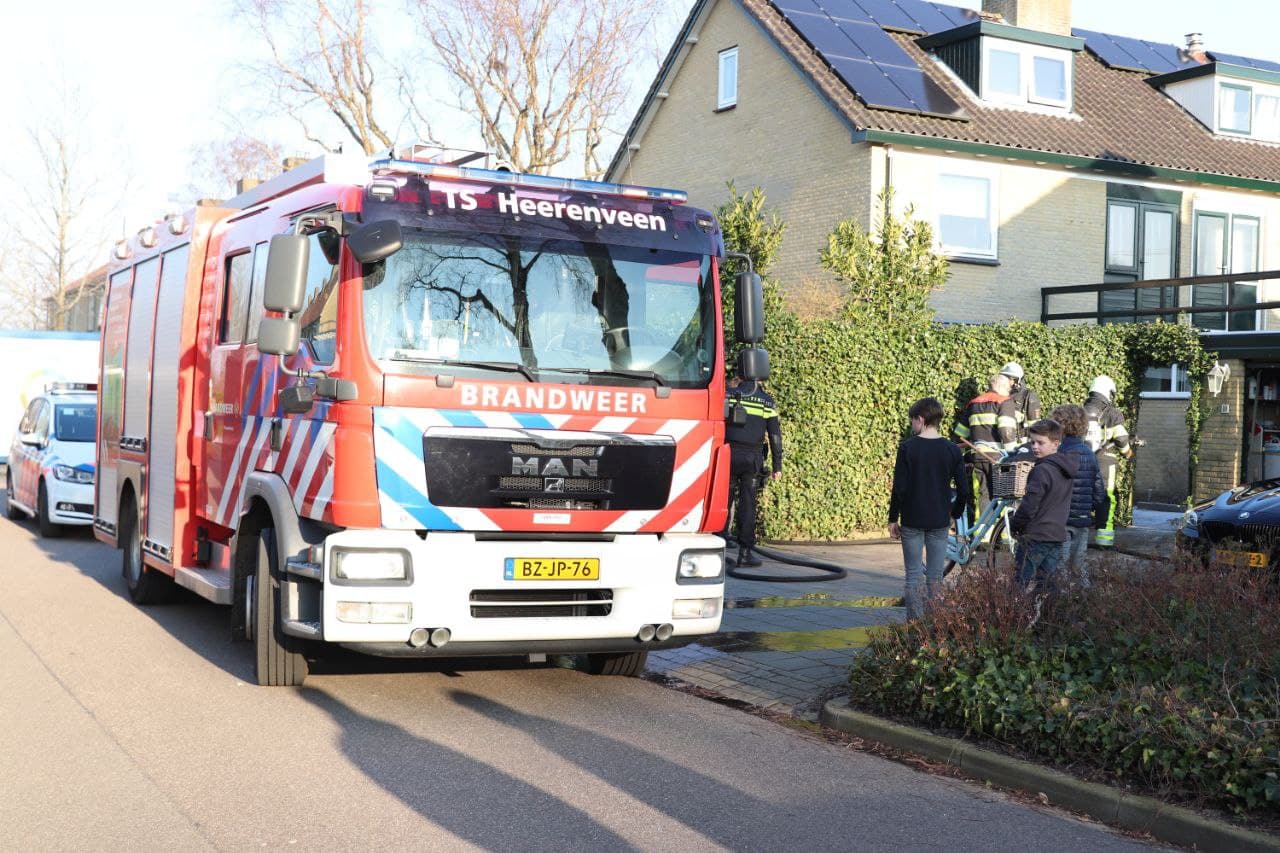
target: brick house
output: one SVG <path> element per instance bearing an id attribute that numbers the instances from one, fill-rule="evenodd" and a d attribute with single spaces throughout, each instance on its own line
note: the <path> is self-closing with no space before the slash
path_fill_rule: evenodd
<path id="1" fill-rule="evenodd" d="M 943 322 L 1024 320 L 1109 322 L 1143 320 L 1181 308 L 1232 305 L 1243 310 L 1193 315 L 1233 372 L 1207 423 L 1195 491 L 1200 496 L 1271 471 L 1261 450 L 1272 425 L 1280 452 L 1280 403 L 1269 365 L 1280 364 L 1280 289 L 1261 278 L 1224 280 L 1224 276 L 1280 268 L 1280 64 L 1213 52 L 1194 34 L 1180 47 L 1070 28 L 1070 0 L 984 0 L 982 12 L 918 0 L 697 0 L 609 167 L 609 180 L 681 187 L 693 202 L 713 209 L 727 198 L 726 182 L 762 187 L 789 227 L 773 271 L 786 287 L 825 279 L 817 258 L 834 223 L 850 216 L 869 226 L 879 191 L 892 187 L 896 204 L 931 222 L 950 265 L 950 280 L 932 299 Z M 1188 494 L 1185 378 L 1172 365 L 1147 377 L 1136 432 L 1150 442 L 1138 461 L 1136 499 L 1180 503 Z M 1134 283 L 1169 279 L 1172 285 L 1155 287 Z"/>

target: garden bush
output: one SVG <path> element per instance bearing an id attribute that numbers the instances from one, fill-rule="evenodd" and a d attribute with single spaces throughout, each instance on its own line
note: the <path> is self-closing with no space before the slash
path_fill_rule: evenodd
<path id="1" fill-rule="evenodd" d="M 1212 804 L 1273 819 L 1280 813 L 1280 605 L 1273 578 L 1245 571 L 1223 574 L 1164 564 L 1136 572 L 1102 567 L 1089 591 L 1076 589 L 1042 606 L 1012 583 L 1007 572 L 968 570 L 921 619 L 887 629 L 872 640 L 867 653 L 854 662 L 849 680 L 854 704 L 866 710 L 988 739 L 1064 766 L 1083 769 L 1178 800 Z"/>
<path id="2" fill-rule="evenodd" d="M 1179 324 L 1074 325 L 1052 328 L 1032 322 L 950 326 L 937 322 L 928 306 L 928 295 L 945 282 L 947 262 L 933 254 L 933 236 L 929 224 L 892 214 L 891 197 L 881 197 L 882 213 L 872 234 L 853 221 L 837 224 L 820 259 L 842 287 L 842 309 L 831 317 L 799 317 L 787 308 L 778 284 L 767 273 L 785 233 L 785 224 L 769 211 L 759 188 L 743 194 L 730 185 L 731 199 L 718 211 L 728 249 L 748 253 L 765 279 L 768 347 L 774 372 L 768 386 L 782 412 L 785 455 L 784 477 L 763 491 L 760 535 L 773 540 L 841 540 L 884 529 L 896 448 L 904 436 L 907 407 L 921 396 L 937 396 L 949 410 L 944 429 L 950 429 L 952 418 L 1002 364 L 1015 359 L 1023 365 L 1047 412 L 1055 404 L 1084 402 L 1090 381 L 1100 373 L 1113 377 L 1131 429 L 1136 419 L 1140 378 L 1147 367 L 1181 363 L 1192 379 L 1193 395 L 1188 415 L 1193 461 L 1199 434 L 1201 380 L 1211 362 L 1193 329 Z M 1128 521 L 1130 465 L 1122 466 L 1117 518 Z M 736 262 L 725 264 L 721 286 L 730 291 Z"/>

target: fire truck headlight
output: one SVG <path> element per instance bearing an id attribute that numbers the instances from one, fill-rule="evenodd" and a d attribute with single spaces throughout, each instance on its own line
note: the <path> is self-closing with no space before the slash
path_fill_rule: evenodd
<path id="1" fill-rule="evenodd" d="M 92 484 L 94 481 L 94 472 L 80 469 L 65 465 L 55 465 L 53 471 L 55 478 L 61 481 L 73 482 L 83 484 Z"/>
<path id="2" fill-rule="evenodd" d="M 723 554 L 721 550 L 710 550 L 706 551 L 686 551 L 680 554 L 676 579 L 679 584 L 709 583 L 717 583 L 723 580 L 724 569 Z"/>
<path id="3" fill-rule="evenodd" d="M 410 578 L 410 555 L 404 550 L 379 550 L 371 549 L 347 550 L 334 548 L 331 555 L 333 579 L 339 582 L 364 583 L 388 581 L 407 582 Z"/>

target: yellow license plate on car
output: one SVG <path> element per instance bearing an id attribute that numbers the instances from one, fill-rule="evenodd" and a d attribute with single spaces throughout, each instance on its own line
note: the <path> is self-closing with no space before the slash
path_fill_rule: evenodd
<path id="1" fill-rule="evenodd" d="M 506 580 L 524 581 L 529 580 L 600 580 L 600 562 L 598 558 L 553 558 L 547 557 L 529 558 L 518 557 L 505 559 L 504 576 Z"/>
<path id="2" fill-rule="evenodd" d="M 1215 550 L 1213 554 L 1213 562 L 1217 565 L 1225 567 L 1244 568 L 1264 568 L 1269 564 L 1268 555 L 1263 552 L 1255 552 L 1220 550 Z"/>

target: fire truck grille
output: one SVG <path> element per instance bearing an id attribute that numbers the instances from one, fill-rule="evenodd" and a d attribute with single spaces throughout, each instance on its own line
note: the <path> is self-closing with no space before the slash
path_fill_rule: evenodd
<path id="1" fill-rule="evenodd" d="M 551 453 L 559 457 L 576 458 L 587 458 L 599 455 L 601 449 L 600 445 L 556 445 L 550 442 L 548 446 L 542 447 L 527 443 L 512 443 L 511 452 L 516 455 L 529 456 Z"/>
<path id="2" fill-rule="evenodd" d="M 498 487 L 503 490 L 535 491 L 542 492 L 544 484 L 541 477 L 519 476 L 504 476 L 499 478 Z"/>
<path id="3" fill-rule="evenodd" d="M 613 593 L 608 589 L 540 589 L 534 590 L 512 589 L 475 590 L 470 593 L 470 609 L 472 618 L 530 618 L 607 616 L 611 613 Z"/>
<path id="4" fill-rule="evenodd" d="M 547 498 L 531 498 L 525 501 L 511 501 L 509 505 L 515 507 L 522 506 L 529 509 L 542 510 L 594 510 L 602 508 L 599 501 L 563 499 L 559 498 Z"/>

